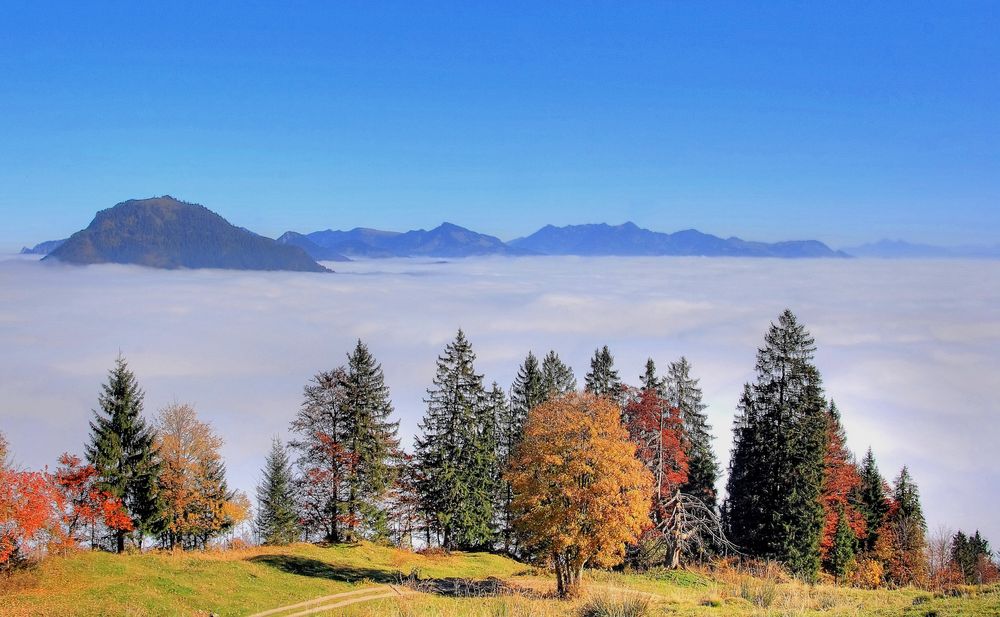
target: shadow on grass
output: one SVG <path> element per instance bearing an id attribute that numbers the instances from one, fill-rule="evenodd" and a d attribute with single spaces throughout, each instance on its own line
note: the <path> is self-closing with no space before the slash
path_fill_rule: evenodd
<path id="1" fill-rule="evenodd" d="M 400 577 L 399 573 L 369 568 L 334 565 L 314 559 L 297 556 L 276 554 L 278 555 L 260 555 L 249 559 L 250 562 L 262 564 L 287 573 L 342 582 L 355 583 L 366 579 L 379 583 L 394 583 L 399 581 Z"/>
<path id="2" fill-rule="evenodd" d="M 251 557 L 248 561 L 268 566 L 286 573 L 349 583 L 354 583 L 366 580 L 378 583 L 402 585 L 423 593 L 451 597 L 494 597 L 505 596 L 542 597 L 539 593 L 529 588 L 521 587 L 495 577 L 490 577 L 483 579 L 473 579 L 456 577 L 442 578 L 421 578 L 415 570 L 405 577 L 401 572 L 359 567 L 334 565 L 315 559 L 291 555 L 275 554 Z"/>

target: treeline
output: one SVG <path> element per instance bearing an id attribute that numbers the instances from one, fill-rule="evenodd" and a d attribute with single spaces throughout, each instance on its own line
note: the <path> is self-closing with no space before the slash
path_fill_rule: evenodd
<path id="1" fill-rule="evenodd" d="M 123 357 L 119 356 L 98 396 L 98 409 L 94 411 L 84 458 L 67 452 L 60 456 L 55 471 L 18 471 L 9 464 L 6 440 L 0 434 L 0 569 L 18 564 L 30 554 L 43 551 L 61 552 L 82 546 L 111 551 L 142 550 L 144 541 L 150 539 L 163 548 L 202 548 L 249 517 L 250 504 L 246 496 L 227 487 L 224 463 L 219 451 L 223 442 L 208 424 L 199 421 L 192 406 L 172 403 L 157 412 L 152 426 L 143 417 L 143 393 Z"/>
<path id="2" fill-rule="evenodd" d="M 725 501 L 718 500 L 720 469 L 698 379 L 685 357 L 670 363 L 662 375 L 651 358 L 633 387 L 623 381 L 607 346 L 595 350 L 580 394 L 574 371 L 552 350 L 540 359 L 529 351 L 507 391 L 476 371 L 473 347 L 462 331 L 441 351 L 412 450 L 403 449 L 382 367 L 360 340 L 342 366 L 316 374 L 304 389 L 302 405 L 291 420 L 288 445 L 275 441 L 262 469 L 253 528 L 260 543 L 373 541 L 456 550 L 490 550 L 556 566 L 561 592 L 572 592 L 584 565 L 677 566 L 722 556 L 776 560 L 807 581 L 824 573 L 859 586 L 925 584 L 935 580 L 991 581 L 997 574 L 988 543 L 979 534 L 950 536 L 934 562 L 916 484 L 905 466 L 890 485 L 882 475 L 870 448 L 859 463 L 849 449 L 839 410 L 826 395 L 814 357 L 815 341 L 789 310 L 770 326 L 757 355 L 755 379 L 745 386 L 737 408 Z M 227 489 L 218 436 L 185 405 L 169 405 L 148 428 L 142 418 L 142 392 L 121 358 L 100 395 L 84 463 L 67 454 L 55 475 L 4 470 L 8 480 L 0 497 L 0 560 L 42 545 L 80 544 L 120 551 L 152 537 L 163 548 L 201 548 L 249 516 L 247 499 Z M 47 509 L 50 515 L 31 518 L 17 512 Z"/>

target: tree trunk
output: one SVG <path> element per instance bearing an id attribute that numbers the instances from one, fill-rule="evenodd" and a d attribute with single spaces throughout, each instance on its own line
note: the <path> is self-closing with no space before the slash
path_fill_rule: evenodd
<path id="1" fill-rule="evenodd" d="M 116 549 L 119 554 L 123 553 L 125 548 L 125 531 L 120 530 L 116 532 Z"/>
<path id="2" fill-rule="evenodd" d="M 575 564 L 566 554 L 556 554 L 554 557 L 557 579 L 557 594 L 562 598 L 569 598 L 579 595 L 580 589 L 580 583 L 582 575 L 582 564 Z"/>

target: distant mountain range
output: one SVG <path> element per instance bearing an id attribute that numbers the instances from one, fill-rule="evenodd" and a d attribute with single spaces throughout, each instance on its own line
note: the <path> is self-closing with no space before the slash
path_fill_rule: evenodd
<path id="1" fill-rule="evenodd" d="M 945 247 L 905 242 L 905 241 L 884 239 L 877 242 L 844 249 L 852 256 L 893 259 L 920 258 L 959 258 L 996 259 L 1000 258 L 1000 244 L 994 245 Z"/>
<path id="2" fill-rule="evenodd" d="M 446 222 L 430 230 L 400 232 L 363 228 L 317 231 L 309 233 L 286 232 L 275 241 L 234 226 L 205 207 L 166 197 L 127 201 L 98 213 L 90 226 L 67 239 L 44 242 L 20 252 L 73 263 L 131 263 L 164 268 L 213 268 L 318 271 L 327 270 L 316 261 L 344 262 L 356 258 L 422 257 L 447 258 L 494 255 L 509 256 L 542 255 L 615 256 L 709 256 L 793 258 L 844 258 L 849 256 L 891 258 L 948 257 L 1000 258 L 1000 246 L 947 248 L 887 240 L 836 251 L 820 241 L 806 240 L 769 243 L 744 240 L 737 237 L 723 238 L 691 229 L 670 233 L 652 231 L 628 222 L 619 225 L 591 224 L 543 227 L 531 235 L 508 242 Z"/>
<path id="3" fill-rule="evenodd" d="M 322 272 L 329 271 L 317 263 L 301 248 L 282 244 L 233 225 L 220 216 L 202 206 L 179 201 L 169 196 L 125 201 L 98 213 L 87 228 L 76 233 L 53 249 L 43 259 L 78 264 L 110 263 L 133 264 L 159 268 L 213 268 L 247 270 L 284 270 Z"/>
<path id="4" fill-rule="evenodd" d="M 833 250 L 821 242 L 813 240 L 770 243 L 746 241 L 736 237 L 722 238 L 692 229 L 671 233 L 656 232 L 641 228 L 631 222 L 615 226 L 600 224 L 573 225 L 562 227 L 548 225 L 531 235 L 509 242 L 511 247 L 542 254 L 556 255 L 617 256 L 724 256 L 793 258 L 816 257 L 848 257 L 845 253 Z"/>
<path id="5" fill-rule="evenodd" d="M 277 241 L 302 247 L 315 259 L 324 259 L 323 255 L 330 253 L 343 256 L 367 258 L 402 257 L 432 257 L 449 258 L 490 255 L 518 255 L 537 254 L 532 251 L 511 246 L 493 236 L 478 233 L 447 222 L 431 230 L 414 230 L 403 233 L 363 228 L 357 228 L 347 231 L 324 230 L 303 235 L 295 232 L 286 232 Z"/>

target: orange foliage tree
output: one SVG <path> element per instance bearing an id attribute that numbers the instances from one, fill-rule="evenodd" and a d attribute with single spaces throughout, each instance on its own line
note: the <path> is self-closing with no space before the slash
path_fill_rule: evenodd
<path id="1" fill-rule="evenodd" d="M 530 550 L 550 556 L 555 565 L 558 593 L 564 597 L 577 594 L 584 565 L 609 567 L 622 562 L 626 543 L 633 542 L 650 523 L 649 515 L 653 485 L 653 476 L 635 456 L 636 448 L 620 418 L 620 408 L 612 401 L 589 394 L 573 394 L 554 398 L 532 409 L 528 414 L 522 442 L 511 462 L 507 477 L 514 491 L 513 507 L 517 516 L 515 524 L 526 539 Z"/>
<path id="2" fill-rule="evenodd" d="M 8 567 L 27 549 L 44 543 L 53 517 L 53 492 L 45 473 L 16 471 L 7 464 L 7 443 L 0 433 L 0 570 Z"/>
<path id="3" fill-rule="evenodd" d="M 828 412 L 827 445 L 824 457 L 824 475 L 821 499 L 824 510 L 824 526 L 820 543 L 820 553 L 823 564 L 828 564 L 830 550 L 833 546 L 841 511 L 851 530 L 858 539 L 866 537 L 867 527 L 865 517 L 855 506 L 851 498 L 861 485 L 861 478 L 851 453 L 846 446 L 846 435 L 840 420 L 840 414 L 832 403 Z"/>
<path id="4" fill-rule="evenodd" d="M 112 531 L 133 531 L 134 526 L 121 501 L 110 493 L 97 488 L 97 472 L 93 465 L 83 465 L 80 457 L 65 452 L 59 459 L 59 466 L 52 477 L 52 481 L 55 491 L 55 505 L 62 527 L 57 544 L 64 548 L 74 547 L 84 540 L 84 534 L 88 529 L 90 546 L 96 546 L 96 531 L 99 524 Z"/>

